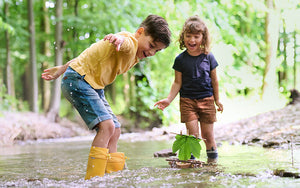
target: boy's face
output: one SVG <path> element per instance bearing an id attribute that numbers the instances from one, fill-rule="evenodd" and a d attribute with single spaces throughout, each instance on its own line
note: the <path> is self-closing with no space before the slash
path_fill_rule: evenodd
<path id="1" fill-rule="evenodd" d="M 136 55 L 140 60 L 147 57 L 155 55 L 156 53 L 157 52 L 167 47 L 166 46 L 166 45 L 161 42 L 154 42 L 152 37 L 150 36 L 146 36 L 144 30 L 144 28 L 139 28 L 136 33 L 135 37 L 137 38 L 138 42 L 138 47 Z"/>

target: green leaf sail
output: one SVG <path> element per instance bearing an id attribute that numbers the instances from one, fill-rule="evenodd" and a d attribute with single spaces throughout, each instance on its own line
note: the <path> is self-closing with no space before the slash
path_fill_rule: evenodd
<path id="1" fill-rule="evenodd" d="M 202 140 L 196 138 L 193 138 L 189 139 L 191 151 L 196 158 L 200 158 L 200 152 L 202 148 L 201 147 L 200 143 L 198 143 Z"/>
<path id="2" fill-rule="evenodd" d="M 176 135 L 175 137 L 176 139 L 173 144 L 172 148 L 172 152 L 175 153 L 179 150 L 186 141 L 186 137 L 185 137 L 181 135 Z"/>
<path id="3" fill-rule="evenodd" d="M 201 157 L 200 156 L 201 146 L 199 142 L 202 140 L 194 137 L 195 136 L 189 135 L 191 136 L 183 135 L 176 135 L 175 137 L 176 139 L 173 144 L 172 149 L 173 153 L 177 152 L 179 150 L 178 154 L 178 158 L 181 160 L 189 160 L 191 156 L 191 152 L 197 158 Z"/>
<path id="4" fill-rule="evenodd" d="M 191 156 L 191 150 L 190 148 L 188 138 L 187 140 L 182 146 L 179 151 L 179 155 L 178 156 L 179 160 L 189 160 Z"/>

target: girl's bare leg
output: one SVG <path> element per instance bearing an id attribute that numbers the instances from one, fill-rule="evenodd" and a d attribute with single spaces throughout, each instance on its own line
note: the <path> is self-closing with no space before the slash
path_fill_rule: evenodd
<path id="1" fill-rule="evenodd" d="M 217 162 L 218 155 L 217 148 L 214 136 L 214 128 L 213 130 L 214 124 L 202 123 L 204 122 L 200 123 L 201 129 L 201 135 L 204 140 L 204 141 L 206 145 L 206 150 L 208 159 L 207 160 L 208 163 L 215 162 L 213 163 Z"/>
<path id="2" fill-rule="evenodd" d="M 199 137 L 199 131 L 198 120 L 193 120 L 191 121 L 186 123 L 187 134 L 190 135 L 194 135 L 195 137 Z"/>
<path id="3" fill-rule="evenodd" d="M 204 140 L 206 145 L 206 149 L 209 150 L 211 150 L 213 147 L 214 151 L 216 148 L 216 144 L 214 136 L 214 128 L 213 130 L 214 124 L 200 123 L 201 127 L 201 136 Z"/>
<path id="4" fill-rule="evenodd" d="M 199 136 L 199 131 L 198 120 L 193 120 L 191 121 L 186 123 L 187 134 L 190 135 L 194 135 L 197 139 Z M 191 153 L 191 159 L 195 159 L 195 158 Z"/>

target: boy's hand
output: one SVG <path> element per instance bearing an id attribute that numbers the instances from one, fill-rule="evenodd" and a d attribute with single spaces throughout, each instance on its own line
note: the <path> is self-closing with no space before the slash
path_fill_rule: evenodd
<path id="1" fill-rule="evenodd" d="M 124 37 L 120 35 L 114 34 L 109 34 L 104 37 L 104 41 L 108 40 L 108 41 L 116 46 L 116 50 L 119 51 L 121 46 L 122 45 L 124 41 Z"/>
<path id="2" fill-rule="evenodd" d="M 47 69 L 44 70 L 44 72 L 41 77 L 44 79 L 49 81 L 52 80 L 56 79 L 66 71 L 68 67 L 76 58 L 75 58 L 71 60 L 64 65 L 62 65 L 54 67 Z"/>
<path id="3" fill-rule="evenodd" d="M 168 106 L 169 106 L 170 103 L 168 99 L 165 99 L 161 100 L 155 103 L 154 106 L 157 106 L 157 108 L 162 110 L 162 111 Z"/>
<path id="4" fill-rule="evenodd" d="M 65 69 L 63 65 L 62 66 L 58 66 L 47 69 L 44 70 L 44 73 L 42 73 L 42 78 L 48 81 L 56 79 L 62 74 L 65 72 Z"/>

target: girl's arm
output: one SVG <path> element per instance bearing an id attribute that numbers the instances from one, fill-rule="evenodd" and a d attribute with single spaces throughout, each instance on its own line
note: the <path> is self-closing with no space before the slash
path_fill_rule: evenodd
<path id="1" fill-rule="evenodd" d="M 164 110 L 174 99 L 178 93 L 181 87 L 182 83 L 182 73 L 178 71 L 175 70 L 175 79 L 173 83 L 169 94 L 167 98 L 161 100 L 155 103 L 154 106 L 157 106 L 159 109 Z"/>
<path id="2" fill-rule="evenodd" d="M 219 101 L 219 85 L 217 77 L 217 73 L 216 68 L 212 70 L 211 73 L 211 78 L 212 82 L 213 92 L 215 103 L 218 107 L 218 109 L 216 110 L 223 112 L 223 106 Z"/>
<path id="3" fill-rule="evenodd" d="M 44 73 L 42 73 L 42 78 L 49 81 L 52 80 L 56 79 L 65 72 L 68 67 L 70 64 L 70 63 L 74 61 L 74 59 L 71 60 L 64 65 L 57 66 L 47 69 L 44 70 Z"/>

